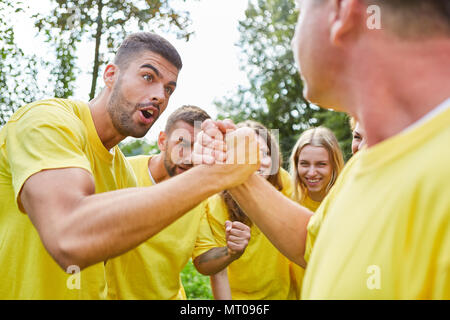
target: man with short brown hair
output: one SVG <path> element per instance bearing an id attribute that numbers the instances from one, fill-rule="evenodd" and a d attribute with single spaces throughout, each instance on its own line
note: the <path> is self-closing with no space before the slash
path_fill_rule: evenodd
<path id="1" fill-rule="evenodd" d="M 160 36 L 148 33 L 137 33 L 129 36 L 118 51 L 116 63 L 107 64 L 103 77 L 105 87 L 97 97 L 88 103 L 61 99 L 39 101 L 20 108 L 0 131 L 0 192 L 2 199 L 0 210 L 0 264 L 2 268 L 2 278 L 0 282 L 0 299 L 96 299 L 105 297 L 104 261 L 125 253 L 159 232 L 208 197 L 236 183 L 235 174 L 242 170 L 253 172 L 241 166 L 230 175 L 221 168 L 199 166 L 184 174 L 150 188 L 136 188 L 135 176 L 117 144 L 128 136 L 143 137 L 165 109 L 176 84 L 182 61 L 173 46 Z M 66 272 L 80 272 L 70 277 Z M 183 194 L 183 201 L 179 201 L 179 194 Z"/>

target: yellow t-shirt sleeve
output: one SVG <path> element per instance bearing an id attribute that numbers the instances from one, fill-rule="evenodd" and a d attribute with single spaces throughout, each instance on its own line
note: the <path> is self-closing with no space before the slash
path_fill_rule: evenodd
<path id="1" fill-rule="evenodd" d="M 217 214 L 221 215 L 224 208 L 221 204 L 221 198 L 217 196 L 213 196 L 205 202 L 204 209 L 204 213 L 201 219 L 198 236 L 196 242 L 192 258 L 194 259 L 197 257 L 213 248 L 226 246 L 225 221 L 219 221 L 217 215 Z M 214 212 L 215 210 L 219 210 L 219 212 Z"/>
<path id="2" fill-rule="evenodd" d="M 16 201 L 19 193 L 26 180 L 32 175 L 43 170 L 70 167 L 79 167 L 91 172 L 90 164 L 84 152 L 86 144 L 86 137 L 83 125 L 77 117 L 62 109 L 56 107 L 46 106 L 39 106 L 31 109 L 8 125 L 8 132 L 6 140 L 6 144 L 8 159 L 11 170 L 13 187 Z"/>
<path id="3" fill-rule="evenodd" d="M 227 246 L 226 239 L 225 222 L 229 219 L 227 206 L 220 196 L 216 195 L 208 200 L 207 215 L 206 215 L 210 228 L 213 238 L 217 246 L 222 247 Z"/>
<path id="4" fill-rule="evenodd" d="M 323 219 L 324 210 L 319 210 L 311 217 L 307 227 L 307 234 L 305 251 L 304 258 L 307 263 L 308 263 L 312 250 L 313 247 L 321 226 Z"/>
<path id="5" fill-rule="evenodd" d="M 213 248 L 218 246 L 214 239 L 208 219 L 207 215 L 207 211 L 209 210 L 208 206 L 207 201 L 204 207 L 204 211 L 200 222 L 199 229 L 194 248 L 192 255 L 193 260 L 199 256 Z"/>
<path id="6" fill-rule="evenodd" d="M 282 167 L 280 170 L 281 179 L 283 187 L 282 188 L 281 193 L 287 197 L 291 198 L 292 200 L 293 193 L 293 189 L 291 177 L 289 173 L 285 170 Z"/>

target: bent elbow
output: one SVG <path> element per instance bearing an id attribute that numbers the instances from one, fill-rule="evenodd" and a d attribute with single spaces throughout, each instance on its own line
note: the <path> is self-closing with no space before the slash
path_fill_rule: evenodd
<path id="1" fill-rule="evenodd" d="M 203 264 L 198 262 L 198 256 L 197 258 L 193 260 L 193 264 L 197 271 L 201 274 L 205 276 L 211 276 L 212 274 L 208 268 L 205 268 Z"/>
<path id="2" fill-rule="evenodd" d="M 73 273 L 82 270 L 88 266 L 87 264 L 78 253 L 80 251 L 78 247 L 74 245 L 72 241 L 66 238 L 60 238 L 54 242 L 51 251 L 51 255 L 55 261 L 64 272 L 69 273 Z"/>

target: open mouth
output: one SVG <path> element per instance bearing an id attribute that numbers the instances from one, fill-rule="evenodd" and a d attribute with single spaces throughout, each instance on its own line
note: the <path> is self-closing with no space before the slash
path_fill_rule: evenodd
<path id="1" fill-rule="evenodd" d="M 153 111 L 151 110 L 142 110 L 141 112 L 146 119 L 150 119 L 153 115 Z"/>
<path id="2" fill-rule="evenodd" d="M 154 106 L 149 106 L 138 110 L 141 114 L 141 121 L 145 124 L 150 124 L 154 122 L 158 118 L 159 114 L 159 108 Z"/>

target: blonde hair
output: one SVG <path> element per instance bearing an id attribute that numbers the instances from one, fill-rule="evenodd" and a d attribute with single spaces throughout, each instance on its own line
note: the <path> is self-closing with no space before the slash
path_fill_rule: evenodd
<path id="1" fill-rule="evenodd" d="M 326 149 L 328 153 L 332 169 L 332 176 L 328 185 L 327 186 L 326 190 L 327 194 L 336 181 L 338 176 L 344 165 L 343 155 L 336 137 L 330 129 L 323 127 L 318 127 L 304 131 L 299 138 L 294 147 L 290 157 L 290 167 L 291 179 L 293 180 L 294 192 L 294 199 L 299 202 L 303 202 L 307 194 L 307 186 L 299 179 L 298 170 L 298 164 L 299 156 L 303 148 L 308 145 L 316 147 L 322 147 Z"/>
<path id="2" fill-rule="evenodd" d="M 357 121 L 356 120 L 355 118 L 351 116 L 349 120 L 350 127 L 352 132 L 355 130 Z"/>

